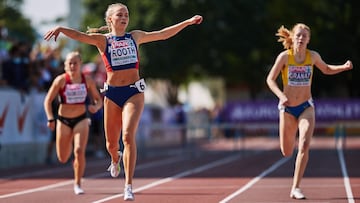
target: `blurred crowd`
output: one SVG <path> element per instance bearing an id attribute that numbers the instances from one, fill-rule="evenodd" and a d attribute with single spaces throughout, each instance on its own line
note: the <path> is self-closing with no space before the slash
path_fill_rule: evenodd
<path id="1" fill-rule="evenodd" d="M 26 95 L 32 91 L 42 92 L 47 90 L 56 76 L 64 72 L 63 65 L 62 50 L 57 47 L 51 47 L 49 44 L 45 45 L 44 44 L 15 40 L 8 36 L 8 31 L 6 27 L 0 26 L 0 87 L 6 87 L 15 89 Z M 100 58 L 99 60 L 95 59 L 93 63 L 84 64 L 83 71 L 86 74 L 91 74 L 94 78 L 99 86 L 101 87 L 106 77 Z"/>
<path id="2" fill-rule="evenodd" d="M 0 87 L 7 87 L 15 89 L 23 93 L 28 93 L 31 91 L 46 91 L 49 87 L 54 77 L 63 71 L 59 50 L 52 48 L 49 46 L 44 47 L 39 44 L 34 44 L 30 42 L 15 40 L 9 37 L 7 29 L 4 27 L 0 27 L 1 31 L 0 42 Z"/>
<path id="3" fill-rule="evenodd" d="M 41 41 L 37 43 L 17 40 L 8 35 L 8 31 L 6 27 L 0 25 L 0 89 L 11 89 L 19 91 L 23 97 L 32 93 L 36 93 L 47 92 L 56 76 L 64 72 L 64 61 L 63 54 L 63 49 L 61 46 L 55 47 Z M 91 151 L 93 151 L 95 156 L 102 157 L 105 155 L 104 150 L 104 139 L 102 127 L 102 109 L 95 114 L 90 115 L 92 122 L 90 134 L 94 135 L 90 137 L 89 141 L 92 145 Z M 89 75 L 95 80 L 98 87 L 100 89 L 106 79 L 106 73 L 99 55 L 95 60 L 89 63 L 84 63 L 82 67 L 82 71 L 85 75 Z M 51 163 L 55 139 L 50 139 L 46 160 L 47 163 Z M 54 109 L 56 111 L 58 103 Z"/>

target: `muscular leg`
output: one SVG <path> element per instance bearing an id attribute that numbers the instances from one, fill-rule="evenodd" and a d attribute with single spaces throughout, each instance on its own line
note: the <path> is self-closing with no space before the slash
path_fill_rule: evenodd
<path id="1" fill-rule="evenodd" d="M 74 135 L 74 161 L 73 165 L 74 173 L 75 184 L 79 185 L 80 187 L 81 183 L 81 179 L 84 175 L 86 164 L 86 146 L 88 141 L 89 125 L 88 121 L 86 118 L 76 125 L 73 131 Z"/>
<path id="2" fill-rule="evenodd" d="M 57 121 L 56 128 L 56 149 L 58 160 L 62 163 L 66 163 L 70 157 L 71 153 L 73 137 L 71 128 L 67 126 L 59 121 Z"/>
<path id="3" fill-rule="evenodd" d="M 120 136 L 122 125 L 122 109 L 113 102 L 105 97 L 104 102 L 104 127 L 106 142 L 106 146 L 107 150 L 111 157 L 111 159 L 113 163 L 117 163 L 119 159 L 118 152 L 120 148 L 119 143 Z"/>
<path id="4" fill-rule="evenodd" d="M 292 188 L 298 188 L 299 186 L 305 171 L 308 162 L 309 156 L 309 152 L 311 137 L 312 139 L 315 123 L 315 118 L 314 107 L 309 107 L 311 108 L 307 108 L 299 118 L 299 136 L 298 151 L 296 159 L 295 168 L 294 173 L 293 184 Z"/>
<path id="5" fill-rule="evenodd" d="M 295 117 L 287 113 L 283 112 L 280 111 L 279 116 L 280 119 L 279 124 L 279 128 L 280 146 L 283 156 L 291 156 L 293 152 L 295 144 L 297 131 L 298 130 L 297 121 Z"/>
<path id="6" fill-rule="evenodd" d="M 123 160 L 125 175 L 125 184 L 132 184 L 132 179 L 134 175 L 135 166 L 136 164 L 137 154 L 136 137 L 136 133 L 144 105 L 144 94 L 140 93 L 133 96 L 127 101 L 123 108 L 123 137 L 124 149 Z"/>

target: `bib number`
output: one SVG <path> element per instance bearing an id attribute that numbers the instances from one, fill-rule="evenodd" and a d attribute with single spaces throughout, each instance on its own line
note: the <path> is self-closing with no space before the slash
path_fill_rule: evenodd
<path id="1" fill-rule="evenodd" d="M 108 84 L 104 82 L 104 84 L 103 88 L 100 88 L 100 93 L 103 93 L 107 91 L 108 89 Z"/>
<path id="2" fill-rule="evenodd" d="M 144 92 L 146 88 L 146 84 L 144 79 L 142 79 L 138 80 L 136 83 L 135 81 L 135 86 L 138 90 L 140 92 Z"/>

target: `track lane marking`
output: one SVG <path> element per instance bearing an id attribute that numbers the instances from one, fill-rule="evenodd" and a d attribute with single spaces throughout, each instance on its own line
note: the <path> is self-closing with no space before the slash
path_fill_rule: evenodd
<path id="1" fill-rule="evenodd" d="M 290 159 L 290 157 L 284 157 L 278 161 L 270 167 L 264 171 L 259 175 L 254 178 L 249 182 L 245 185 L 239 189 L 222 200 L 218 203 L 225 203 L 229 201 L 238 195 L 242 193 L 250 188 L 257 182 L 275 170 Z"/>
<path id="2" fill-rule="evenodd" d="M 68 185 L 73 184 L 73 180 L 67 180 L 69 181 L 64 181 L 57 183 L 44 186 L 36 188 L 29 189 L 17 192 L 10 193 L 8 194 L 0 195 L 0 199 L 4 199 L 6 198 L 18 196 L 26 194 L 38 192 L 56 188 L 61 187 Z M 140 165 L 137 168 L 137 170 L 141 170 L 166 164 L 167 164 L 180 161 L 180 160 L 184 159 L 183 157 L 179 157 L 175 158 L 173 157 L 167 159 L 156 161 L 153 162 Z M 88 177 L 89 178 L 84 178 L 84 180 L 91 178 L 95 178 L 104 177 L 108 175 L 108 172 L 104 172 L 102 173 L 97 173 Z M 61 171 L 63 169 L 67 170 L 66 168 L 62 168 L 62 169 L 50 170 L 45 170 L 45 174 L 49 174 L 52 172 L 51 171 L 56 173 Z M 37 175 L 42 173 L 40 172 L 36 172 L 32 173 L 27 173 L 30 175 Z M 19 176 L 12 176 L 12 178 L 17 177 Z M 26 177 L 23 173 L 22 177 Z"/>
<path id="3" fill-rule="evenodd" d="M 199 173 L 210 169 L 215 167 L 229 163 L 238 159 L 242 156 L 240 155 L 232 155 L 234 156 L 227 157 L 198 167 L 191 169 L 185 171 L 177 174 L 176 175 L 161 179 L 145 185 L 140 187 L 133 190 L 134 193 L 138 192 L 157 186 L 177 179 L 197 173 Z M 91 202 L 94 203 L 100 203 L 108 201 L 117 198 L 121 197 L 124 195 L 123 193 L 115 195 L 95 201 Z"/>
<path id="4" fill-rule="evenodd" d="M 341 139 L 337 140 L 336 147 L 340 164 L 343 177 L 343 180 L 347 196 L 348 202 L 349 203 L 355 203 L 354 197 L 352 191 L 350 182 L 348 174 L 345 160 L 343 152 L 343 148 L 344 140 L 345 138 L 342 137 Z"/>

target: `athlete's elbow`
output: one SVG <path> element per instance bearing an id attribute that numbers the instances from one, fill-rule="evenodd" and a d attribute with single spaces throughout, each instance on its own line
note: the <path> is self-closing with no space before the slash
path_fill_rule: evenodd
<path id="1" fill-rule="evenodd" d="M 266 83 L 269 88 L 271 88 L 273 86 L 274 82 L 274 80 L 272 78 L 268 77 L 267 76 Z"/>

